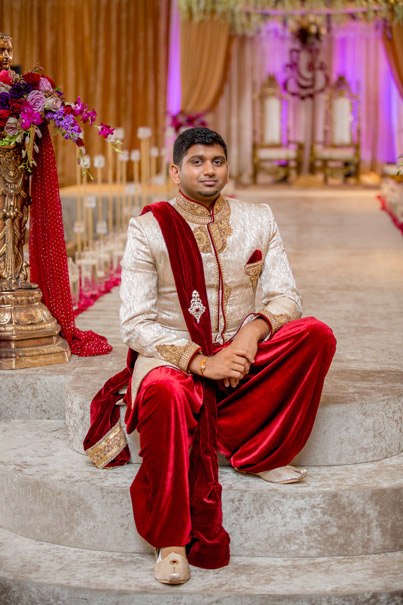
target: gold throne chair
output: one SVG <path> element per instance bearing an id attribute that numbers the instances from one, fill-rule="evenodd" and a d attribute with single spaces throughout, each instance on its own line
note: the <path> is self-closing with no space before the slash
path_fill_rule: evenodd
<path id="1" fill-rule="evenodd" d="M 360 121 L 358 96 L 352 93 L 350 86 L 344 76 L 339 76 L 331 87 L 326 99 L 326 117 L 323 141 L 314 142 L 312 146 L 312 165 L 314 173 L 323 172 L 325 183 L 327 183 L 329 176 L 334 177 L 342 175 L 343 181 L 348 177 L 354 177 L 358 183 L 360 172 Z"/>
<path id="2" fill-rule="evenodd" d="M 277 180 L 289 179 L 292 173 L 299 174 L 302 158 L 302 144 L 289 141 L 289 130 L 288 97 L 282 93 L 280 86 L 274 75 L 270 74 L 263 84 L 259 95 L 255 97 L 257 109 L 254 113 L 255 117 L 253 151 L 253 182 L 256 183 L 260 172 L 268 174 Z M 283 142 L 282 129 L 284 114 L 286 118 L 286 140 Z"/>

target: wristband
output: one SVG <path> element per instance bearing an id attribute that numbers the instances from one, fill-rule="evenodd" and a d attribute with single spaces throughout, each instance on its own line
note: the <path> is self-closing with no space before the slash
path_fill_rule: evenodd
<path id="1" fill-rule="evenodd" d="M 201 362 L 200 367 L 201 375 L 203 378 L 206 367 L 206 364 L 207 356 L 205 356 Z"/>

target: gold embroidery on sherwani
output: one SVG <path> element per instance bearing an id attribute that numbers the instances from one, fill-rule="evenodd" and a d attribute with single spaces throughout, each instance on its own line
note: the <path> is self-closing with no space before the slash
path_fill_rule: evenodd
<path id="1" fill-rule="evenodd" d="M 189 363 L 194 354 L 200 350 L 200 346 L 190 340 L 185 346 L 173 345 L 157 345 L 156 348 L 159 354 L 167 361 L 178 367 L 185 372 L 187 372 Z"/>
<path id="2" fill-rule="evenodd" d="M 107 432 L 104 437 L 93 446 L 86 451 L 86 453 L 97 467 L 101 469 L 105 467 L 110 462 L 123 450 L 127 443 L 126 436 L 119 420 L 118 423 Z"/>
<path id="3" fill-rule="evenodd" d="M 179 367 L 179 361 L 181 357 L 184 350 L 185 346 L 171 345 L 163 344 L 165 345 L 156 345 L 156 348 L 159 354 L 167 361 Z"/>
<path id="4" fill-rule="evenodd" d="M 212 253 L 212 248 L 210 240 L 206 226 L 197 226 L 193 231 L 193 235 L 194 235 L 199 248 L 200 252 L 205 253 Z"/>
<path id="5" fill-rule="evenodd" d="M 293 318 L 288 314 L 274 314 L 270 312 L 265 308 L 264 308 L 260 310 L 259 309 L 258 314 L 263 316 L 267 319 L 270 324 L 271 328 L 271 333 L 272 335 L 280 329 L 284 325 L 289 322 Z"/>
<path id="6" fill-rule="evenodd" d="M 252 286 L 253 290 L 256 291 L 257 283 L 259 277 L 264 263 L 264 259 L 263 259 L 256 262 L 247 264 L 245 266 L 245 273 L 249 276 Z"/>

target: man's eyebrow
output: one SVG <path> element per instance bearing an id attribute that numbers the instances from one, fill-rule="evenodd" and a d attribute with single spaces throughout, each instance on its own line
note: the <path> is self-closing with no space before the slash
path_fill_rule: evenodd
<path id="1" fill-rule="evenodd" d="M 188 160 L 197 159 L 201 159 L 201 160 L 205 159 L 205 156 L 202 154 L 196 154 L 189 157 Z M 225 161 L 225 156 L 223 155 L 218 155 L 212 158 L 213 160 L 220 159 L 224 159 Z"/>

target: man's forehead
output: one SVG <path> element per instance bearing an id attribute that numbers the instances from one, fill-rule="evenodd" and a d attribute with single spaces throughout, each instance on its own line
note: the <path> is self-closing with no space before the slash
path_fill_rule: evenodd
<path id="1" fill-rule="evenodd" d="M 201 157 L 225 157 L 224 149 L 219 144 L 209 145 L 197 144 L 190 147 L 186 152 L 185 157 L 188 158 L 196 156 Z"/>
<path id="2" fill-rule="evenodd" d="M 0 47 L 5 48 L 11 48 L 12 45 L 11 40 L 7 39 L 5 40 L 0 38 Z"/>

